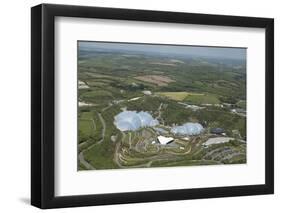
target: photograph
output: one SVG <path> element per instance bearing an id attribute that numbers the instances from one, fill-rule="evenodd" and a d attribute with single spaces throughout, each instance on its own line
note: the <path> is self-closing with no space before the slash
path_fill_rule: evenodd
<path id="1" fill-rule="evenodd" d="M 243 47 L 204 46 L 184 45 L 108 42 L 78 40 L 77 45 L 77 79 L 78 130 L 77 167 L 78 171 L 89 170 L 120 169 L 162 167 L 221 165 L 247 164 L 247 137 L 246 133 L 247 109 L 246 86 L 247 72 L 246 68 L 247 58 L 247 48 Z"/>

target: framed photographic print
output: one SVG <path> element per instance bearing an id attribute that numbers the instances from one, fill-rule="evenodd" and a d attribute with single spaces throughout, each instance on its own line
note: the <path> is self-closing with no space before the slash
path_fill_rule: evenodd
<path id="1" fill-rule="evenodd" d="M 250 195 L 271 194 L 274 190 L 274 26 L 274 19 L 266 18 L 244 17 L 170 12 L 43 4 L 31 8 L 31 37 L 32 41 L 31 86 L 32 91 L 31 190 L 31 204 L 41 208 L 51 208 L 145 202 Z"/>

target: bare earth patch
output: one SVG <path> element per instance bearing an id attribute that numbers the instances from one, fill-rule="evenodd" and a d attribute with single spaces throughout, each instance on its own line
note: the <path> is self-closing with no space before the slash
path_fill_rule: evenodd
<path id="1" fill-rule="evenodd" d="M 176 82 L 174 80 L 167 76 L 159 75 L 145 75 L 141 76 L 138 76 L 134 78 L 145 82 L 156 84 L 158 86 L 165 86 L 172 82 Z"/>

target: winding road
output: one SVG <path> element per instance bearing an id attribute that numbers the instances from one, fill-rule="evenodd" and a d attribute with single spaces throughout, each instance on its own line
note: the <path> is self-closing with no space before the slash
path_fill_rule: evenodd
<path id="1" fill-rule="evenodd" d="M 102 143 L 104 140 L 106 129 L 106 124 L 103 117 L 102 117 L 101 113 L 98 113 L 98 116 L 101 122 L 102 126 L 102 136 L 101 140 L 100 140 L 97 142 L 89 146 L 85 149 L 80 152 L 78 156 L 79 161 L 83 166 L 89 170 L 91 170 L 95 169 L 92 165 L 87 162 L 84 157 L 84 152 L 87 151 L 98 144 Z M 80 147 L 82 146 L 80 145 L 87 143 L 87 141 L 80 143 L 79 146 Z M 107 107 L 102 110 L 103 111 L 109 107 Z M 93 119 L 93 124 L 95 124 L 94 120 Z"/>
<path id="2" fill-rule="evenodd" d="M 81 151 L 78 156 L 79 160 L 80 163 L 88 170 L 94 170 L 95 168 L 84 159 L 83 151 Z"/>

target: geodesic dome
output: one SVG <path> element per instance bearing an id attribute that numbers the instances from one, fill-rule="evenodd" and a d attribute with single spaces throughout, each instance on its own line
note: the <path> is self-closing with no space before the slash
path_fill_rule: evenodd
<path id="1" fill-rule="evenodd" d="M 180 135 L 197 135 L 203 132 L 204 130 L 203 126 L 201 124 L 197 123 L 186 123 L 180 126 L 178 126 L 172 127 L 171 131 L 173 134 Z"/>
<path id="2" fill-rule="evenodd" d="M 131 111 L 123 111 L 114 117 L 114 123 L 117 128 L 122 131 L 135 130 L 136 130 L 142 127 L 149 126 L 154 126 L 159 124 L 158 120 L 153 118 L 150 113 L 142 111 L 141 112 Z"/>

